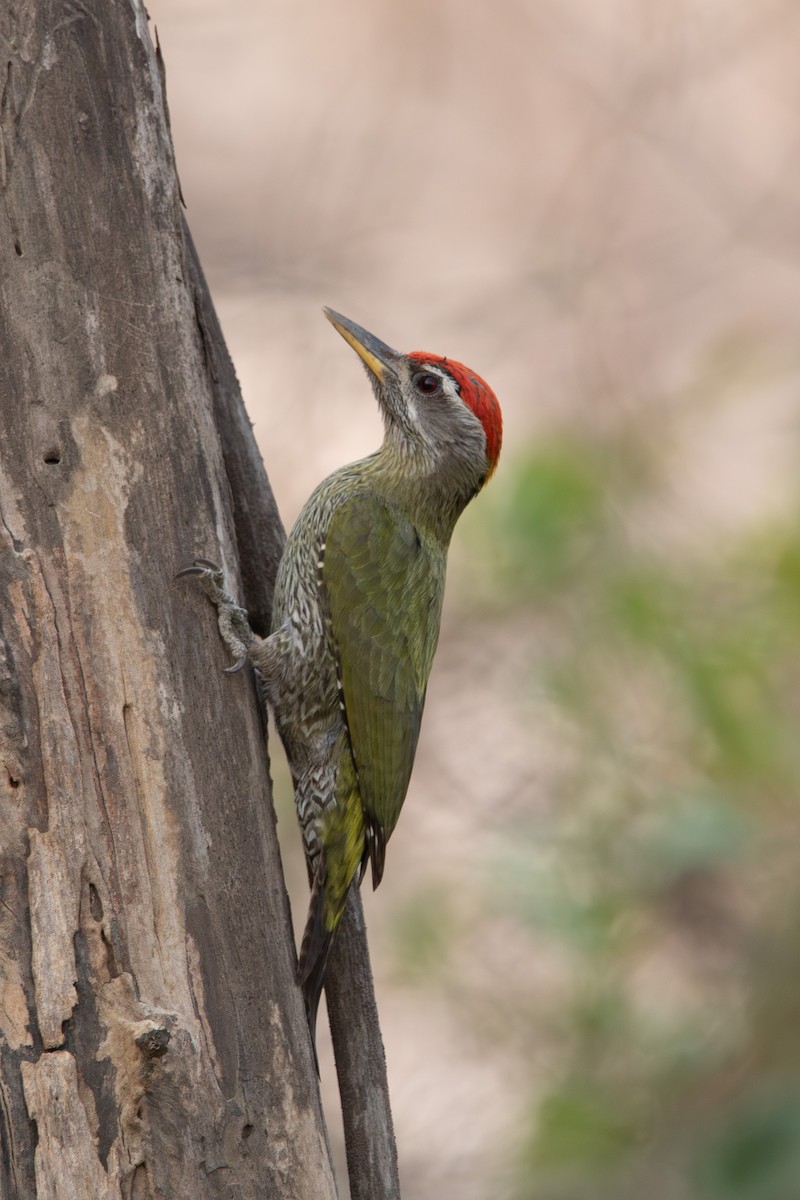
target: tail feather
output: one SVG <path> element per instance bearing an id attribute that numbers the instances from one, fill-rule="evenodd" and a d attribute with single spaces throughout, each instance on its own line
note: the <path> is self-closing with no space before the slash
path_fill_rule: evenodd
<path id="1" fill-rule="evenodd" d="M 386 848 L 386 832 L 375 817 L 365 813 L 366 848 L 371 861 L 373 890 L 379 886 L 384 871 Z M 362 868 L 362 877 L 363 879 L 364 868 Z"/>
<path id="2" fill-rule="evenodd" d="M 307 920 L 301 944 L 298 967 L 298 977 L 302 990 L 310 1033 L 316 1059 L 315 1033 L 317 1013 L 334 931 L 326 928 L 325 915 L 325 887 L 327 879 L 324 849 L 319 858 L 313 881 Z"/>
<path id="3" fill-rule="evenodd" d="M 369 843 L 365 844 L 363 817 L 359 792 L 355 787 L 342 789 L 343 784 L 337 790 L 337 801 L 325 811 L 320 831 L 315 835 L 316 846 L 320 847 L 313 874 L 308 915 L 300 949 L 298 975 L 303 994 L 311 1037 L 314 1045 L 317 1012 L 334 935 L 344 911 L 348 892 L 361 867 L 362 873 L 371 854 L 374 872 L 377 860 L 382 870 L 385 842 L 379 827 Z"/>

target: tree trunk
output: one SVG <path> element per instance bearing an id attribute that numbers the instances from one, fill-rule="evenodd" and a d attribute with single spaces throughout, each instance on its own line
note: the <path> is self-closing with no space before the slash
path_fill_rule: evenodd
<path id="1" fill-rule="evenodd" d="M 333 1197 L 335 1190 L 302 1002 L 294 979 L 294 948 L 272 814 L 264 738 L 245 678 L 222 675 L 225 657 L 204 597 L 172 576 L 198 553 L 216 552 L 237 587 L 236 540 L 258 538 L 267 576 L 280 553 L 282 533 L 257 455 L 223 444 L 245 420 L 232 379 L 208 333 L 208 303 L 184 231 L 160 76 L 141 0 L 93 5 L 79 0 L 24 0 L 0 13 L 0 707 L 0 1193 L 16 1199 Z M 266 624 L 269 593 L 254 576 L 244 580 L 246 602 Z M 246 482 L 234 504 L 229 481 L 232 460 Z"/>

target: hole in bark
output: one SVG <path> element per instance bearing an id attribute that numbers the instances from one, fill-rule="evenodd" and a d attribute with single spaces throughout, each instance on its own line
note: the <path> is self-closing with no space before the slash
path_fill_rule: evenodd
<path id="1" fill-rule="evenodd" d="M 44 452 L 43 459 L 44 462 L 49 465 L 55 465 L 61 463 L 61 452 L 59 448 L 55 447 L 51 447 Z"/>
<path id="2" fill-rule="evenodd" d="M 16 789 L 20 786 L 21 780 L 15 777 L 8 771 L 8 781 L 9 785 L 12 789 Z"/>
<path id="3" fill-rule="evenodd" d="M 17 256 L 22 256 L 23 252 L 20 242 L 16 239 L 14 243 L 14 248 Z"/>
<path id="4" fill-rule="evenodd" d="M 165 1027 L 154 1027 L 141 1034 L 135 1039 L 135 1043 L 146 1060 L 162 1058 L 167 1052 L 171 1034 Z"/>
<path id="5" fill-rule="evenodd" d="M 241 1136 L 242 1140 L 247 1140 L 251 1135 L 253 1131 L 254 1126 L 250 1123 L 246 1123 L 242 1128 L 241 1132 Z"/>

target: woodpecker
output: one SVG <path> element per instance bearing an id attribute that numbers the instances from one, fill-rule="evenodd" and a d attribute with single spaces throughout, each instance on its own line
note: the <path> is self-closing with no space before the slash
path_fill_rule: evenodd
<path id="1" fill-rule="evenodd" d="M 448 547 L 457 518 L 494 472 L 502 444 L 502 416 L 494 393 L 476 373 L 454 360 L 422 352 L 398 353 L 351 320 L 327 308 L 324 314 L 364 362 L 383 418 L 385 436 L 379 451 L 334 472 L 317 487 L 303 508 L 286 544 L 276 577 L 272 632 L 262 640 L 250 630 L 246 614 L 226 591 L 221 570 L 209 559 L 199 559 L 179 574 L 196 574 L 217 608 L 220 630 L 239 668 L 249 661 L 256 668 L 287 754 L 311 880 L 311 900 L 297 968 L 312 1037 L 328 955 L 353 880 L 371 866 L 373 888 L 382 880 L 387 842 L 394 829 L 407 792 L 418 740 L 427 686 L 439 634 Z"/>

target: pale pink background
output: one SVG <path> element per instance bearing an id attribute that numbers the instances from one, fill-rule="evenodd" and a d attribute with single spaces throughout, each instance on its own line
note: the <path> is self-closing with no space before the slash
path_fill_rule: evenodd
<path id="1" fill-rule="evenodd" d="M 463 360 L 491 381 L 505 410 L 505 450 L 495 488 L 531 439 L 554 428 L 635 426 L 648 431 L 664 472 L 662 503 L 627 515 L 633 537 L 660 540 L 683 554 L 703 553 L 751 521 L 786 504 L 794 467 L 800 364 L 800 7 L 770 0 L 336 0 L 152 0 L 150 14 L 162 43 L 178 166 L 193 228 L 284 520 L 290 524 L 311 489 L 327 471 L 374 448 L 381 433 L 377 413 L 358 361 L 320 315 L 325 303 L 354 318 L 400 349 L 427 349 Z M 365 897 L 388 1058 L 406 1200 L 503 1200 L 523 1109 L 547 1064 L 546 1044 L 520 1056 L 518 1041 L 479 1037 L 463 1006 L 477 995 L 490 1004 L 493 989 L 554 987 L 547 955 L 508 923 L 474 912 L 474 936 L 455 952 L 463 987 L 450 992 L 398 984 L 391 956 L 392 915 L 418 890 L 445 893 L 470 911 L 470 880 L 519 815 L 547 814 L 548 777 L 566 748 L 555 716 L 534 693 L 537 632 L 523 612 L 496 629 L 479 620 L 459 590 L 469 558 L 469 513 L 456 536 L 442 642 L 431 685 L 416 773 L 379 892 Z M 281 802 L 281 829 L 297 922 L 306 907 L 300 846 L 292 828 L 286 778 L 273 743 Z M 323 1045 L 322 1073 L 328 1111 L 334 1113 L 333 1066 Z"/>

